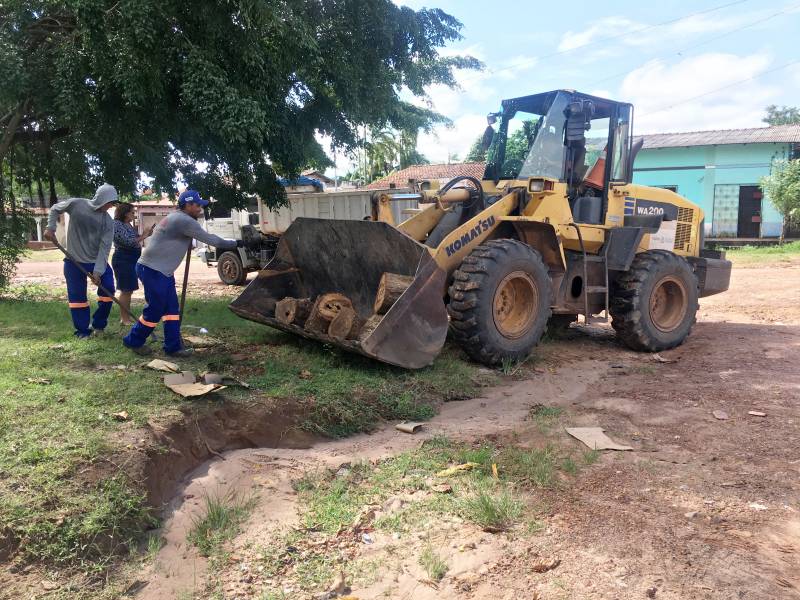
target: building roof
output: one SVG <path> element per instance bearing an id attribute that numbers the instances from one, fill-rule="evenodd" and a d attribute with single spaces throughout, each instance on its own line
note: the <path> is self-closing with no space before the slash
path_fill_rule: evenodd
<path id="1" fill-rule="evenodd" d="M 769 143 L 800 143 L 800 124 L 791 124 L 743 129 L 716 130 L 643 135 L 644 142 L 643 149 L 736 144 Z"/>
<path id="2" fill-rule="evenodd" d="M 334 180 L 326 176 L 323 172 L 316 169 L 308 169 L 300 173 L 302 177 L 303 176 L 311 178 L 316 179 L 326 184 L 334 183 Z"/>
<path id="3" fill-rule="evenodd" d="M 413 165 L 401 170 L 397 171 L 366 186 L 366 189 L 387 189 L 393 185 L 399 188 L 407 187 L 410 180 L 432 180 L 448 181 L 456 177 L 464 175 L 482 179 L 485 167 L 485 162 L 469 162 L 465 163 Z"/>

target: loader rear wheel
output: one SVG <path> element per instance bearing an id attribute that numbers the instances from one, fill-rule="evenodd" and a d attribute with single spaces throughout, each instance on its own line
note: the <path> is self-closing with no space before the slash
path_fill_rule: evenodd
<path id="1" fill-rule="evenodd" d="M 221 281 L 227 285 L 234 285 L 241 286 L 247 281 L 247 272 L 244 268 L 240 257 L 232 251 L 226 251 L 220 257 L 217 265 L 218 275 Z"/>
<path id="2" fill-rule="evenodd" d="M 472 359 L 488 365 L 496 365 L 504 359 L 519 360 L 525 358 L 543 335 L 551 312 L 551 284 L 547 269 L 539 252 L 516 239 L 492 240 L 479 246 L 468 255 L 454 274 L 453 282 L 449 289 L 450 301 L 448 307 L 454 337 Z"/>
<path id="3" fill-rule="evenodd" d="M 698 308 L 698 282 L 688 262 L 674 253 L 662 250 L 652 250 L 640 254 L 635 258 L 630 269 L 619 277 L 614 285 L 610 307 L 612 325 L 621 341 L 634 350 L 657 352 L 678 346 L 687 338 L 695 321 Z"/>

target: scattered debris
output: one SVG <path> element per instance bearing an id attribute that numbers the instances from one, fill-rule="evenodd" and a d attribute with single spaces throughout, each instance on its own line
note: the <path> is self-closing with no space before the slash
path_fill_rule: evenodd
<path id="1" fill-rule="evenodd" d="M 764 511 L 769 509 L 766 505 L 756 502 L 752 502 L 748 504 L 748 507 L 754 510 L 759 511 Z"/>
<path id="2" fill-rule="evenodd" d="M 699 514 L 698 511 L 690 511 L 684 514 L 684 516 L 688 519 L 694 519 Z"/>
<path id="3" fill-rule="evenodd" d="M 657 592 L 657 588 L 655 586 L 648 588 L 646 591 L 646 597 L 652 599 L 656 597 Z"/>
<path id="4" fill-rule="evenodd" d="M 154 359 L 145 365 L 145 366 L 151 369 L 161 371 L 172 373 L 176 373 L 180 372 L 180 368 L 177 364 L 166 361 L 159 359 Z"/>
<path id="5" fill-rule="evenodd" d="M 437 475 L 439 477 L 448 477 L 459 473 L 465 471 L 467 471 L 479 466 L 479 463 L 470 462 L 465 463 L 453 466 L 438 472 Z"/>
<path id="6" fill-rule="evenodd" d="M 566 428 L 566 432 L 580 441 L 593 450 L 633 450 L 632 446 L 627 446 L 618 444 L 605 435 L 603 429 L 599 427 L 575 427 L 571 428 Z"/>
<path id="7" fill-rule="evenodd" d="M 533 572 L 539 573 L 543 573 L 551 570 L 555 568 L 560 565 L 561 561 L 560 559 L 556 559 L 548 560 L 544 559 L 540 559 L 533 563 L 531 568 Z"/>
<path id="8" fill-rule="evenodd" d="M 723 410 L 714 410 L 712 414 L 716 419 L 721 420 L 728 420 L 729 416 L 727 412 Z"/>
<path id="9" fill-rule="evenodd" d="M 655 353 L 650 356 L 651 361 L 666 364 L 671 363 L 675 363 L 678 361 L 675 359 L 670 359 L 662 357 L 659 353 Z"/>
<path id="10" fill-rule="evenodd" d="M 49 385 L 53 382 L 49 379 L 41 378 L 33 378 L 27 377 L 25 381 L 32 384 L 47 385 Z"/>
<path id="11" fill-rule="evenodd" d="M 767 416 L 765 412 L 758 411 L 754 411 L 750 410 L 752 411 L 748 411 L 748 415 L 759 417 L 765 417 Z"/>
<path id="12" fill-rule="evenodd" d="M 452 493 L 452 486 L 449 484 L 439 484 L 431 486 L 431 490 L 437 493 Z"/>
<path id="13" fill-rule="evenodd" d="M 363 543 L 366 544 L 371 544 L 375 542 L 369 533 L 363 533 L 361 537 Z"/>
<path id="14" fill-rule="evenodd" d="M 53 350 L 62 350 L 66 347 L 65 346 L 64 344 L 56 344 L 48 346 L 48 349 Z"/>
<path id="15" fill-rule="evenodd" d="M 342 595 L 349 591 L 347 586 L 344 572 L 340 572 L 336 577 L 331 585 L 328 590 L 336 595 Z"/>
<path id="16" fill-rule="evenodd" d="M 463 544 L 458 547 L 459 552 L 464 552 L 468 550 L 475 550 L 477 547 L 475 543 L 473 542 L 468 542 L 470 543 Z"/>
<path id="17" fill-rule="evenodd" d="M 198 348 L 203 348 L 215 346 L 221 344 L 221 341 L 215 338 L 208 336 L 204 336 L 185 335 L 181 337 L 185 342 L 189 342 L 193 347 Z"/>
<path id="18" fill-rule="evenodd" d="M 224 389 L 226 386 L 214 383 L 204 383 L 198 382 L 194 373 L 190 371 L 182 371 L 184 372 L 170 374 L 164 376 L 164 384 L 173 391 L 184 397 L 196 397 L 201 396 Z"/>
<path id="19" fill-rule="evenodd" d="M 396 425 L 396 429 L 402 432 L 412 434 L 417 433 L 423 427 L 423 423 L 417 422 L 404 422 Z"/>
<path id="20" fill-rule="evenodd" d="M 206 384 L 215 384 L 227 386 L 237 386 L 247 388 L 251 386 L 247 383 L 230 376 L 207 372 L 200 374 L 200 382 Z"/>
<path id="21" fill-rule="evenodd" d="M 304 369 L 297 375 L 302 379 L 307 380 L 312 378 L 312 374 L 309 370 L 305 369 Z"/>
<path id="22" fill-rule="evenodd" d="M 492 473 L 493 477 L 495 480 L 499 480 L 499 476 L 498 469 L 496 463 L 492 463 Z"/>
<path id="23" fill-rule="evenodd" d="M 112 413 L 112 417 L 119 421 L 127 421 L 129 418 L 129 413 L 124 410 L 116 413 Z"/>

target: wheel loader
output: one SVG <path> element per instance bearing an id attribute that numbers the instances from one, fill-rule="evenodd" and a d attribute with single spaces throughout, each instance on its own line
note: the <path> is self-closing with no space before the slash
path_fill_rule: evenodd
<path id="1" fill-rule="evenodd" d="M 499 112 L 490 114 L 482 140 L 488 156 L 483 178 L 459 177 L 436 189 L 420 189 L 413 195 L 383 193 L 374 199 L 372 221 L 297 219 L 282 236 L 273 259 L 229 307 L 239 316 L 406 368 L 429 366 L 443 347 L 448 332 L 473 360 L 489 365 L 525 358 L 549 327 L 563 327 L 580 318 L 587 323 L 610 320 L 620 341 L 634 350 L 656 352 L 674 347 L 685 341 L 695 321 L 699 298 L 728 290 L 731 265 L 720 252 L 704 251 L 704 211 L 673 191 L 632 183 L 632 164 L 641 143 L 632 137 L 633 106 L 569 90 L 557 90 L 503 101 Z M 414 197 L 423 208 L 407 220 L 395 225 L 390 209 L 392 201 Z"/>

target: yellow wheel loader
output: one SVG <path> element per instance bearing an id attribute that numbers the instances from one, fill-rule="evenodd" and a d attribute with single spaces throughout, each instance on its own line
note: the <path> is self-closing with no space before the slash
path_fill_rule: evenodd
<path id="1" fill-rule="evenodd" d="M 562 327 L 582 316 L 585 323 L 610 320 L 620 340 L 634 350 L 659 351 L 682 344 L 694 324 L 699 298 L 727 290 L 731 266 L 722 253 L 703 250 L 704 218 L 701 208 L 672 191 L 630 183 L 634 157 L 641 145 L 632 139 L 633 106 L 565 89 L 502 101 L 500 112 L 490 114 L 483 142 L 489 154 L 483 180 L 460 176 L 438 189 L 420 190 L 416 195 L 384 193 L 374 199 L 372 221 L 297 219 L 280 239 L 275 257 L 230 307 L 242 317 L 337 346 L 401 367 L 419 368 L 430 364 L 441 350 L 449 330 L 471 358 L 487 365 L 526 358 L 548 327 Z M 389 211 L 392 200 L 418 198 L 422 210 L 396 226 Z"/>

